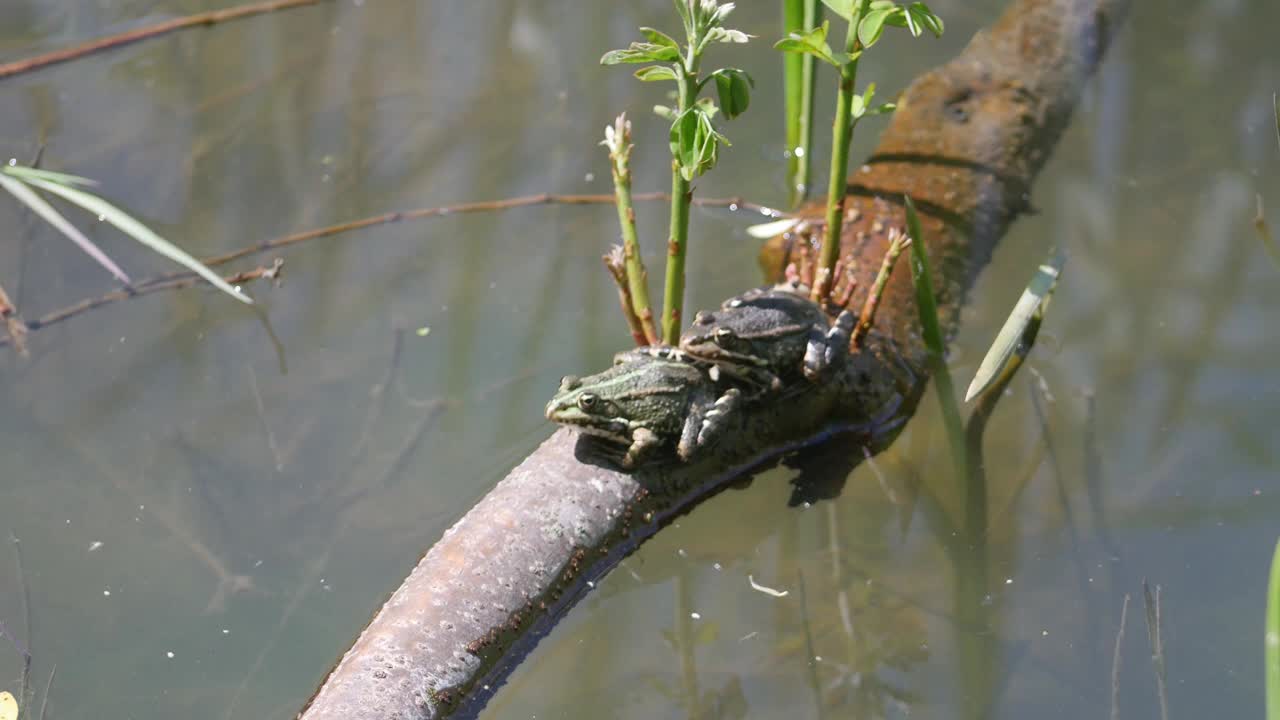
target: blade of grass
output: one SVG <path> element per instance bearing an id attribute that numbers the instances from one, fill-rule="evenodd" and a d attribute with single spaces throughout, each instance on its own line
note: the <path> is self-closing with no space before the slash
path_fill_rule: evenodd
<path id="1" fill-rule="evenodd" d="M 946 366 L 945 355 L 945 343 L 939 324 L 935 297 L 919 219 L 914 205 L 909 196 L 904 196 L 907 224 L 910 237 L 911 273 L 916 292 L 916 298 L 920 321 L 937 393 L 943 414 L 954 466 L 957 478 L 965 478 L 967 466 L 964 431 L 956 399 L 953 381 Z"/>
<path id="2" fill-rule="evenodd" d="M 252 299 L 228 284 L 220 277 L 199 261 L 184 251 L 158 235 L 140 222 L 110 203 L 94 195 L 72 187 L 32 177 L 25 180 L 30 184 L 57 195 L 104 219 L 129 236 L 160 254 L 188 268 L 225 293 L 246 304 L 253 304 Z"/>
<path id="3" fill-rule="evenodd" d="M 40 179 L 62 184 L 88 186 L 95 186 L 99 183 L 92 179 L 80 176 L 18 165 L 8 165 L 3 168 L 4 173 L 23 179 Z"/>
<path id="4" fill-rule="evenodd" d="M 1280 720 L 1280 541 L 1278 541 L 1273 556 L 1268 586 L 1265 631 L 1265 676 L 1267 720 Z"/>
<path id="5" fill-rule="evenodd" d="M 982 361 L 975 376 L 966 393 L 964 402 L 968 402 L 997 380 L 1011 361 L 1026 345 L 1023 341 L 1029 325 L 1041 317 L 1056 286 L 1065 259 L 1062 253 L 1055 249 L 1046 263 L 1041 265 L 1015 305 Z"/>
<path id="6" fill-rule="evenodd" d="M 0 173 L 0 185 L 18 200 L 46 222 L 75 242 L 82 250 L 119 280 L 127 285 L 131 283 L 130 278 L 95 244 L 68 221 L 55 209 L 22 181 L 7 174 L 12 168 L 6 168 L 6 173 Z"/>

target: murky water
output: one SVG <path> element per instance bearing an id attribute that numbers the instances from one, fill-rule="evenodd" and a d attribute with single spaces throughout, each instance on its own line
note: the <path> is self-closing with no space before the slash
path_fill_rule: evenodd
<path id="1" fill-rule="evenodd" d="M 1275 2 L 1145 1 L 1096 82 L 1033 195 L 1041 213 L 1018 221 L 976 289 L 955 352 L 954 373 L 964 383 L 1036 264 L 1056 241 L 1070 258 L 1033 361 L 996 412 L 986 443 L 991 499 L 987 586 L 975 592 L 949 528 L 958 497 L 932 395 L 892 450 L 847 476 L 847 452 L 814 457 L 806 471 L 838 498 L 788 508 L 795 470 L 775 470 L 698 508 L 634 554 L 543 641 L 491 703 L 487 718 L 939 717 L 1107 717 L 1117 677 L 1121 717 L 1159 717 L 1140 584 L 1160 585 L 1171 717 L 1250 717 L 1260 713 L 1263 582 L 1280 515 L 1276 307 L 1280 305 L 1280 269 L 1267 258 L 1251 224 L 1259 195 L 1280 227 L 1280 159 L 1269 104 L 1280 83 Z M 206 290 L 157 295 L 108 306 L 31 335 L 31 359 L 0 355 L 0 532 L 19 538 L 31 622 L 32 682 L 41 689 L 56 664 L 48 718 L 288 718 L 420 553 L 550 430 L 540 410 L 560 374 L 598 368 L 628 339 L 598 257 L 617 233 L 612 208 L 557 206 L 384 225 L 241 261 L 241 269 L 285 258 L 284 286 L 248 285 L 262 316 Z M 104 193 L 198 255 L 217 253 L 290 232 L 396 210 L 541 192 L 609 193 L 606 155 L 593 142 L 618 110 L 637 118 L 637 187 L 667 186 L 663 124 L 645 113 L 660 91 L 595 63 L 603 51 L 629 42 L 637 25 L 671 26 L 669 3 L 343 1 L 181 34 L 0 82 L 0 156 L 27 160 L 44 141 L 44 166 L 103 179 Z M 756 106 L 725 129 L 735 144 L 698 192 L 783 202 L 779 62 L 763 41 L 777 36 L 774 2 L 739 9 L 739 26 L 762 39 L 712 56 L 758 77 Z M 109 277 L 54 233 L 0 197 L 0 282 L 29 319 L 112 288 Z M 13 59 L 216 5 L 192 0 L 5 0 L 0 8 L 0 59 Z M 703 210 L 695 213 L 689 303 L 704 307 L 759 281 L 744 214 Z M 1004 3 L 938 1 L 950 29 L 942 42 L 890 38 L 863 67 L 886 90 L 954 54 Z M 26 643 L 16 556 L 6 542 L 0 555 L 0 623 Z M 169 268 L 108 228 L 77 218 L 136 277 Z M 0 639 L 0 689 L 18 692 L 20 654 Z M 641 232 L 654 250 L 666 213 L 654 204 L 640 209 Z M 954 619 L 966 593 L 991 619 L 978 627 Z M 1131 596 L 1117 671 L 1113 664 L 1124 596 Z M 854 142 L 866 152 L 874 124 Z"/>

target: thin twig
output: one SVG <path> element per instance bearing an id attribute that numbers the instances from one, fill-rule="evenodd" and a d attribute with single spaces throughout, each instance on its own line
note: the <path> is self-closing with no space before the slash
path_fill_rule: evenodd
<path id="1" fill-rule="evenodd" d="M 446 215 L 492 211 L 553 204 L 578 205 L 613 204 L 614 196 L 601 194 L 569 195 L 543 193 L 491 201 L 482 201 L 388 213 L 283 236 L 223 254 L 201 259 L 203 264 L 212 268 L 238 259 L 307 241 L 395 222 L 417 220 Z M 122 300 L 155 292 L 197 286 L 196 276 L 189 272 L 176 272 L 156 275 L 136 282 L 132 292 L 117 290 L 96 298 L 89 298 L 47 314 L 27 324 L 27 330 L 37 330 L 95 308 Z M 768 217 L 778 217 L 782 214 L 767 206 L 743 200 L 739 197 L 721 198 L 693 198 L 694 206 L 752 211 Z M 226 282 L 233 284 L 261 278 L 274 278 L 278 263 L 270 268 L 263 267 L 225 277 Z M 632 195 L 632 201 L 663 201 L 669 199 L 669 193 L 658 191 Z M 12 343 L 8 338 L 0 338 L 0 348 Z"/>
<path id="2" fill-rule="evenodd" d="M 902 251 L 910 245 L 911 239 L 895 228 L 889 230 L 890 242 L 880 269 L 865 301 L 858 321 L 851 336 L 850 346 L 855 348 L 859 346 L 874 322 L 874 316 L 890 275 L 896 262 Z"/>
<path id="3" fill-rule="evenodd" d="M 79 45 L 0 65 L 0 79 L 52 65 L 74 60 L 92 54 L 194 27 L 203 27 L 238 19 L 303 6 L 317 4 L 321 0 L 271 0 L 267 2 L 253 3 L 225 9 L 194 14 L 90 41 Z"/>
<path id="4" fill-rule="evenodd" d="M 28 353 L 25 344 L 25 337 L 28 331 L 28 327 L 23 321 L 17 309 L 2 286 L 0 286 L 0 319 L 4 320 L 10 342 L 15 346 L 22 357 L 27 357 Z"/>
<path id="5" fill-rule="evenodd" d="M 161 291 L 180 289 L 203 285 L 204 281 L 192 274 L 168 279 L 158 279 L 134 286 L 132 290 L 118 290 L 109 292 L 99 297 L 86 299 L 74 304 L 49 313 L 27 324 L 28 330 L 37 330 L 63 321 L 92 309 L 124 300 Z M 261 279 L 275 280 L 279 277 L 283 264 L 282 259 L 277 259 L 272 265 L 260 267 L 226 276 L 223 280 L 233 285 Z M 0 338 L 0 348 L 10 344 L 10 338 Z"/>
<path id="6" fill-rule="evenodd" d="M 31 650 L 33 646 L 32 633 L 32 624 L 30 614 L 30 595 L 29 588 L 26 582 L 20 540 L 10 531 L 10 539 L 15 559 L 15 571 L 20 593 L 24 630 L 23 667 L 21 679 L 21 705 L 25 707 L 30 696 L 30 676 L 33 657 Z"/>
<path id="7" fill-rule="evenodd" d="M 615 245 L 608 254 L 601 256 L 604 264 L 617 285 L 620 307 L 635 342 L 637 346 L 652 345 L 645 326 L 636 312 L 634 301 L 627 274 L 625 252 L 622 246 Z M 648 328 L 653 329 L 652 317 L 650 313 Z M 655 334 L 653 341 L 657 339 Z"/>
<path id="8" fill-rule="evenodd" d="M 255 372 L 251 364 L 247 365 L 251 391 L 255 404 L 255 408 L 261 422 L 269 449 L 272 454 L 277 472 L 282 472 L 284 465 L 280 450 L 267 418 L 265 407 L 259 388 Z"/>
<path id="9" fill-rule="evenodd" d="M 1122 645 L 1126 624 L 1127 610 L 1131 596 L 1127 592 L 1123 599 L 1121 615 L 1113 653 L 1113 664 L 1111 678 L 1111 720 L 1119 720 L 1119 692 L 1120 688 L 1119 677 L 1121 663 Z"/>

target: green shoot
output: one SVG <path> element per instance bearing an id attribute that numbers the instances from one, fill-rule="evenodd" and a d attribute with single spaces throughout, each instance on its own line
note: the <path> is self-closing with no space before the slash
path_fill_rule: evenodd
<path id="1" fill-rule="evenodd" d="M 919 219 L 914 205 L 910 198 L 904 196 L 908 232 L 910 239 L 912 280 L 915 287 L 918 312 L 930 366 L 946 427 L 956 478 L 966 477 L 966 449 L 964 432 L 954 390 L 954 385 L 945 361 L 945 342 L 938 319 L 936 301 Z"/>
<path id="2" fill-rule="evenodd" d="M 1277 542 L 1271 565 L 1268 587 L 1265 628 L 1264 649 L 1267 720 L 1280 720 L 1280 542 Z"/>
<path id="3" fill-rule="evenodd" d="M 842 52 L 834 51 L 827 42 L 829 23 L 798 33 L 794 32 L 774 45 L 780 50 L 814 57 L 836 68 L 841 73 L 833 131 L 832 154 L 829 176 L 825 234 L 813 288 L 813 300 L 823 303 L 830 292 L 838 259 L 847 185 L 848 156 L 854 128 L 863 117 L 891 112 L 894 108 L 892 102 L 873 107 L 874 85 L 861 95 L 855 93 L 858 64 L 862 54 L 880 40 L 887 26 L 904 27 L 917 38 L 926 29 L 940 37 L 944 28 L 942 21 L 922 2 L 900 5 L 892 0 L 822 0 L 829 9 L 848 23 Z"/>
<path id="4" fill-rule="evenodd" d="M 797 207 L 806 199 L 810 183 L 810 168 L 813 121 L 813 101 L 815 57 L 804 53 L 785 53 L 784 58 L 784 71 L 786 142 L 788 162 L 788 190 L 790 207 Z M 821 13 L 818 0 L 784 0 L 784 33 L 803 35 L 817 26 Z"/>
<path id="5" fill-rule="evenodd" d="M 1012 310 L 982 361 L 974 378 L 966 392 L 965 403 L 971 400 L 994 382 L 1006 369 L 1017 355 L 1019 363 L 1030 349 L 1025 340 L 1028 328 L 1033 322 L 1039 326 L 1057 283 L 1065 258 L 1061 252 L 1055 249 L 1045 263 L 1040 266 Z"/>
<path id="6" fill-rule="evenodd" d="M 11 164 L 0 168 L 0 184 L 12 195 L 78 244 L 88 254 L 128 285 L 129 279 L 108 257 L 37 194 L 31 188 L 36 188 L 58 196 L 99 217 L 154 251 L 182 265 L 206 280 L 220 290 L 240 301 L 251 305 L 253 301 L 247 295 L 232 287 L 206 266 L 184 251 L 158 235 L 128 214 L 101 198 L 76 187 L 97 184 L 86 178 L 24 167 Z"/>
<path id="7" fill-rule="evenodd" d="M 127 274 L 102 250 L 46 201 L 20 180 L 5 173 L 0 173 L 0 186 L 9 192 L 12 196 L 46 222 L 73 241 L 90 257 L 124 284 L 129 285 L 131 281 Z"/>
<path id="8" fill-rule="evenodd" d="M 730 120 L 748 109 L 753 81 L 746 72 L 736 68 L 722 68 L 700 77 L 702 54 L 711 42 L 744 43 L 750 38 L 744 32 L 723 27 L 723 23 L 734 7 L 733 3 L 721 4 L 715 0 L 673 0 L 684 26 L 685 43 L 682 47 L 675 39 L 653 28 L 640 28 L 647 42 L 633 42 L 628 48 L 607 52 L 600 61 L 606 65 L 628 63 L 647 64 L 634 74 L 645 82 L 671 81 L 676 84 L 676 107 L 655 106 L 655 112 L 671 122 L 669 145 L 673 157 L 670 225 L 661 339 L 670 345 L 677 342 L 681 327 L 689 217 L 692 195 L 691 181 L 716 165 L 719 147 L 730 143 L 713 125 L 713 117 L 720 111 Z M 715 85 L 719 106 L 707 98 L 699 99 L 700 92 L 711 82 Z"/>
<path id="9" fill-rule="evenodd" d="M 641 344 L 656 344 L 658 340 L 649 298 L 647 273 L 640 254 L 632 199 L 629 160 L 633 146 L 631 142 L 631 125 L 623 112 L 615 121 L 614 126 L 606 126 L 604 145 L 609 151 L 611 170 L 615 191 L 615 200 L 623 243 L 623 253 L 628 303 L 625 309 L 629 324 L 633 318 L 639 325 Z"/>

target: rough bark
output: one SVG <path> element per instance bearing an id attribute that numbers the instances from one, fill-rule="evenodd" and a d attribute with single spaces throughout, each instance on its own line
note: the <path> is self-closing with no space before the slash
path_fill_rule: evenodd
<path id="1" fill-rule="evenodd" d="M 713 455 L 692 464 L 671 463 L 626 475 L 594 460 L 593 446 L 571 430 L 559 429 L 503 480 L 432 547 L 330 673 L 300 716 L 309 720 L 367 718 L 416 720 L 474 714 L 524 655 L 587 590 L 589 581 L 601 577 L 675 514 L 686 511 L 735 478 L 794 449 L 841 434 L 863 433 L 862 444 L 882 445 L 894 435 L 901 419 L 913 410 L 926 379 L 908 268 L 894 271 L 868 342 L 830 383 L 793 388 L 785 397 L 749 408 Z M 1070 112 L 1129 5 L 1129 0 L 1019 0 L 988 30 L 977 35 L 959 58 L 919 78 L 907 92 L 871 159 L 853 175 L 842 254 L 864 288 L 869 286 L 888 242 L 888 228 L 903 226 L 901 195 L 908 192 L 920 208 L 944 327 L 954 332 L 962 300 L 1005 229 L 1025 206 L 1030 186 L 1068 121 Z M 767 273 L 775 276 L 795 248 L 780 240 L 769 243 L 761 257 Z"/>

